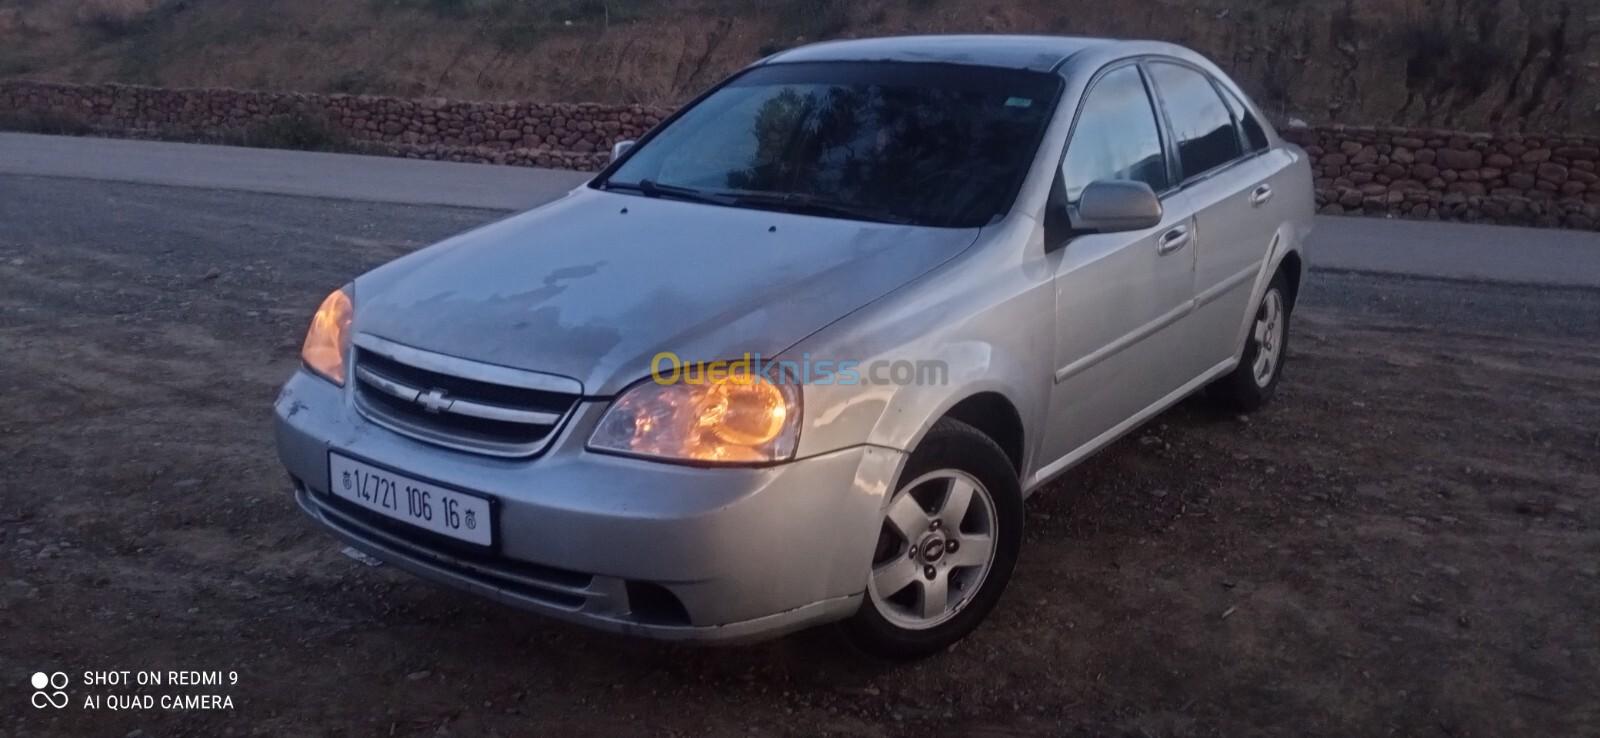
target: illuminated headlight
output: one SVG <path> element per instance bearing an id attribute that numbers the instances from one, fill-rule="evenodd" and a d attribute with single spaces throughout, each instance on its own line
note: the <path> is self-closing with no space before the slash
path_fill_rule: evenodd
<path id="1" fill-rule="evenodd" d="M 589 449 L 681 462 L 711 464 L 754 464 L 791 460 L 797 446 L 800 412 L 798 387 L 791 382 L 774 383 L 760 376 L 749 375 L 715 381 L 661 384 L 649 379 L 631 387 L 615 400 L 590 438 Z"/>
<path id="2" fill-rule="evenodd" d="M 353 317 L 353 289 L 348 285 L 331 294 L 323 301 L 313 318 L 302 349 L 302 358 L 307 368 L 319 375 L 341 386 L 345 383 L 349 364 L 350 344 L 350 328 Z"/>

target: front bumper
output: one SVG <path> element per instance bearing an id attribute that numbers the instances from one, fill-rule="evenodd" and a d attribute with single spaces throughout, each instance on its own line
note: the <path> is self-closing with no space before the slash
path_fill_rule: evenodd
<path id="1" fill-rule="evenodd" d="M 898 451 L 862 446 L 766 468 L 696 468 L 593 453 L 582 448 L 606 403 L 583 402 L 544 454 L 532 459 L 494 458 L 428 445 L 367 422 L 354 408 L 347 391 L 300 371 L 286 384 L 275 406 L 279 455 L 294 481 L 298 505 L 356 549 L 422 577 L 554 617 L 617 632 L 674 640 L 753 641 L 850 615 L 859 604 L 879 526 L 881 503 L 904 457 Z M 328 493 L 328 454 L 331 450 L 497 500 L 496 545 L 493 551 L 459 550 L 348 506 Z"/>

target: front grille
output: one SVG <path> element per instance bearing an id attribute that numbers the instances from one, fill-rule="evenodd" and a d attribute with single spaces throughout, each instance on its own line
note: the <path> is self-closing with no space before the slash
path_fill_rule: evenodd
<path id="1" fill-rule="evenodd" d="M 537 454 L 547 446 L 581 397 L 581 385 L 568 378 L 474 362 L 427 352 L 362 334 L 356 338 L 352 364 L 356 405 L 367 418 L 392 430 L 428 442 L 457 449 L 504 457 L 523 457 Z"/>

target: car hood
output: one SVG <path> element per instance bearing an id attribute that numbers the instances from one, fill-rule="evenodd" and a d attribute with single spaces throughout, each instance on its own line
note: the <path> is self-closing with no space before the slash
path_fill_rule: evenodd
<path id="1" fill-rule="evenodd" d="M 871 223 L 637 197 L 581 188 L 559 201 L 446 240 L 376 269 L 357 280 L 355 330 L 430 351 L 488 363 L 567 376 L 582 382 L 586 395 L 611 395 L 649 373 L 652 356 L 670 351 L 688 361 L 738 358 L 747 352 L 773 356 L 821 328 L 954 257 L 973 243 L 980 229 L 943 229 Z"/>

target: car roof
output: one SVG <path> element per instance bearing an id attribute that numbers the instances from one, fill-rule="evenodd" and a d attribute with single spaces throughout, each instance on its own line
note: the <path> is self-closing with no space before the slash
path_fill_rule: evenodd
<path id="1" fill-rule="evenodd" d="M 1078 52 L 1094 47 L 1122 43 L 1112 39 L 1076 37 L 1014 35 L 924 35 L 831 41 L 805 46 L 779 53 L 766 59 L 764 63 L 816 62 L 823 61 L 885 61 L 949 63 L 1040 71 L 1052 71 Z"/>

